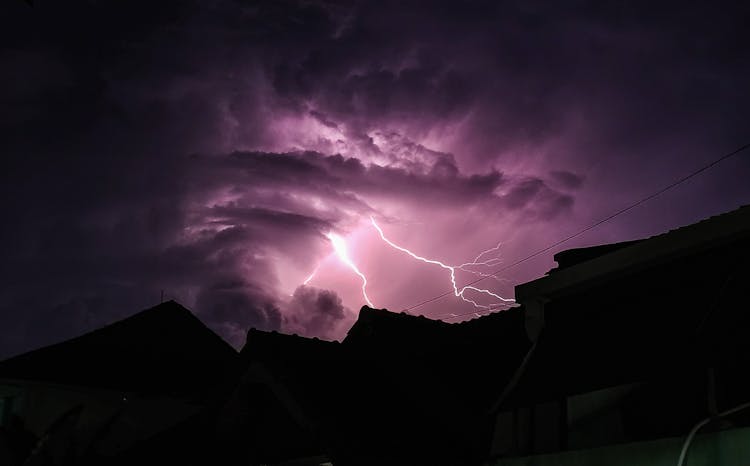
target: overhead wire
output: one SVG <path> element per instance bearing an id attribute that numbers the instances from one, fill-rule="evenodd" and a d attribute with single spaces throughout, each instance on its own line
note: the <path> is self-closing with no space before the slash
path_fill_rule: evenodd
<path id="1" fill-rule="evenodd" d="M 750 147 L 750 143 L 748 143 L 718 158 L 669 184 L 662 188 L 648 195 L 580 230 L 568 236 L 530 254 L 489 274 L 485 274 L 478 278 L 463 285 L 464 287 L 473 285 L 482 281 L 490 277 L 494 277 L 498 274 L 538 256 L 587 232 L 633 209 L 676 187 L 731 157 L 742 152 Z M 407 312 L 443 298 L 455 292 L 450 290 L 402 309 L 403 312 Z M 466 315 L 475 314 L 473 313 L 467 313 Z"/>

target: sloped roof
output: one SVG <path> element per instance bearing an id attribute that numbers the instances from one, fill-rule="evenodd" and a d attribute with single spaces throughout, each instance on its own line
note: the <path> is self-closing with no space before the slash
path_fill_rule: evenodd
<path id="1" fill-rule="evenodd" d="M 413 459 L 430 455 L 427 448 L 443 430 L 451 430 L 450 425 L 445 424 L 439 415 L 421 402 L 420 395 L 407 381 L 399 380 L 397 375 L 377 362 L 342 344 L 271 332 L 252 330 L 248 332 L 248 341 L 241 353 L 243 360 L 249 364 L 249 372 L 243 379 L 239 392 L 260 398 L 258 389 L 251 386 L 261 380 L 271 386 L 288 409 L 301 411 L 292 413 L 302 427 L 309 431 L 309 437 L 319 439 L 321 451 L 316 453 L 331 452 L 334 460 L 355 461 L 384 455 L 383 461 L 391 455 L 414 455 Z M 261 441 L 265 444 L 278 443 L 277 452 L 267 452 L 266 462 L 286 459 L 283 455 L 300 445 L 290 445 L 287 438 L 279 439 L 272 436 Z M 226 412 L 228 417 L 242 411 L 244 400 L 233 399 Z M 454 445 L 446 444 L 443 451 L 455 451 Z M 273 381 L 268 380 L 263 374 L 264 370 L 271 374 Z M 247 407 L 244 411 L 255 412 L 258 408 Z M 286 417 L 280 414 L 270 416 L 274 419 Z M 234 421 L 236 425 L 242 425 L 242 421 Z M 244 442 L 256 441 L 249 438 Z"/>
<path id="2" fill-rule="evenodd" d="M 286 334 L 275 331 L 268 332 L 252 328 L 247 331 L 246 342 L 240 352 L 240 356 L 245 363 L 256 360 L 263 361 L 271 359 L 297 359 L 301 358 L 312 359 L 326 359 L 331 357 L 332 353 L 340 344 L 337 342 Z"/>
<path id="3" fill-rule="evenodd" d="M 212 393 L 237 371 L 238 356 L 235 350 L 207 327 L 188 310 L 176 302 L 169 301 L 112 324 L 75 338 L 13 357 L 0 363 L 0 378 L 16 379 L 176 396 L 197 399 Z"/>
<path id="4" fill-rule="evenodd" d="M 529 346 L 523 328 L 523 315 L 519 308 L 459 324 L 452 324 L 407 314 L 362 307 L 358 320 L 342 343 L 328 342 L 272 332 L 249 331 L 247 342 L 241 353 L 244 362 L 261 362 L 294 398 L 306 415 L 323 431 L 327 439 L 334 439 L 336 452 L 355 456 L 364 452 L 400 452 L 414 462 L 450 463 L 484 453 L 483 418 L 496 394 L 505 384 Z"/>
<path id="5" fill-rule="evenodd" d="M 450 323 L 404 313 L 395 313 L 382 309 L 372 309 L 365 306 L 361 310 L 358 319 L 342 343 L 342 347 L 382 368 L 401 380 L 403 384 L 420 393 L 423 400 L 434 405 L 440 405 L 445 412 L 454 411 L 447 416 L 479 416 L 487 410 L 491 399 L 505 386 L 530 346 L 524 327 L 524 312 L 521 306 L 459 323 Z"/>
<path id="6" fill-rule="evenodd" d="M 342 343 L 350 348 L 376 352 L 383 356 L 387 354 L 396 353 L 400 356 L 434 350 L 437 345 L 444 343 L 450 332 L 452 325 L 442 321 L 414 315 L 403 312 L 399 313 L 392 312 L 385 309 L 375 309 L 364 305 L 360 311 L 358 319 L 350 329 Z"/>

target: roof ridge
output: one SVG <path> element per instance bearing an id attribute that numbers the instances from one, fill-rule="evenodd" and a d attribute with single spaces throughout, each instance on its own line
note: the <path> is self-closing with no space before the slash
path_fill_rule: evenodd
<path id="1" fill-rule="evenodd" d="M 185 322 L 191 321 L 198 324 L 217 339 L 224 345 L 236 353 L 238 351 L 207 326 L 191 311 L 187 308 L 174 300 L 170 300 L 137 312 L 122 319 L 109 323 L 97 328 L 64 340 L 27 351 L 10 357 L 0 361 L 0 364 L 6 362 L 31 356 L 39 353 L 57 348 L 79 343 L 111 331 L 116 331 L 121 328 L 127 328 L 127 326 L 155 315 L 157 312 L 161 314 L 170 311 L 173 315 L 182 317 Z"/>

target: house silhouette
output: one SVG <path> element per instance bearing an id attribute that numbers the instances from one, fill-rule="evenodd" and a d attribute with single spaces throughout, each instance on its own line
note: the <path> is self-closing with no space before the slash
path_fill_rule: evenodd
<path id="1" fill-rule="evenodd" d="M 181 305 L 170 301 L 72 340 L 20 355 L 0 363 L 0 459 L 5 464 L 167 464 L 431 465 L 674 464 L 688 432 L 703 419 L 713 418 L 684 449 L 697 464 L 750 465 L 750 409 L 720 417 L 721 413 L 750 401 L 750 339 L 750 319 L 745 298 L 750 250 L 750 207 L 743 208 L 650 238 L 564 251 L 555 255 L 558 266 L 543 277 L 516 287 L 517 308 L 453 324 L 418 316 L 364 307 L 343 341 L 336 342 L 250 329 L 243 349 L 237 353 Z"/>

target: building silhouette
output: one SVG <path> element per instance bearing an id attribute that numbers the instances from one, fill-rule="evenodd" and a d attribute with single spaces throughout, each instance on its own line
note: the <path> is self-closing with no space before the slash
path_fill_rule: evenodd
<path id="1" fill-rule="evenodd" d="M 517 308 L 454 324 L 363 306 L 355 323 L 341 343 L 249 329 L 244 347 L 237 353 L 177 302 L 167 302 L 77 338 L 0 362 L 0 465 L 148 464 L 443 465 L 676 464 L 683 449 L 690 465 L 750 465 L 750 410 L 741 408 L 750 400 L 750 316 L 744 293 L 750 280 L 747 264 L 750 253 L 750 207 L 743 208 L 650 238 L 565 251 L 555 255 L 558 266 L 539 279 L 516 286 Z M 699 433 L 685 446 L 690 430 L 706 418 Z"/>

